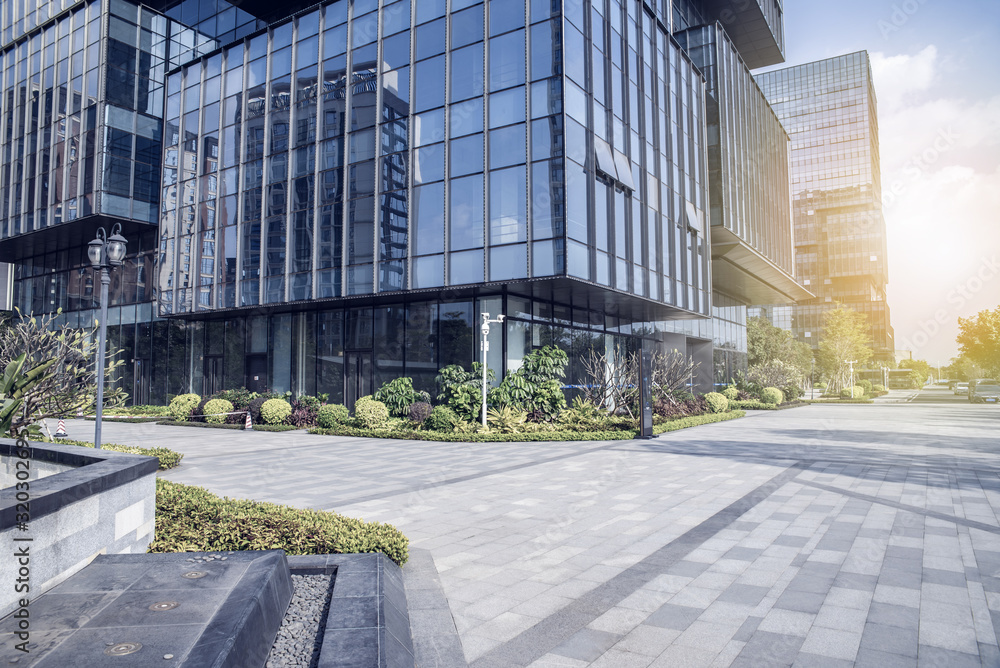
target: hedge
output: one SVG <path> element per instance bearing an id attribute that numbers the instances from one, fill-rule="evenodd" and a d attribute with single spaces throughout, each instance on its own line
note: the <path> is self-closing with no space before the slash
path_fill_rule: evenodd
<path id="1" fill-rule="evenodd" d="M 251 426 L 253 431 L 282 432 L 286 431 L 299 430 L 303 428 L 298 426 L 283 424 L 268 424 L 262 423 Z M 242 425 L 235 425 L 236 427 L 240 427 Z"/>
<path id="2" fill-rule="evenodd" d="M 750 400 L 737 400 L 730 402 L 730 407 L 735 409 L 752 410 L 777 410 L 779 405 Z"/>
<path id="3" fill-rule="evenodd" d="M 283 549 L 290 555 L 381 552 L 401 566 L 407 561 L 409 541 L 398 529 L 391 525 L 354 519 L 326 511 L 303 509 L 263 502 L 222 498 L 200 487 L 190 486 L 160 478 L 157 482 L 155 532 L 155 539 L 149 548 L 151 552 L 221 551 Z"/>
<path id="4" fill-rule="evenodd" d="M 580 432 L 564 431 L 505 434 L 501 433 L 489 433 L 485 434 L 406 430 L 384 431 L 363 429 L 343 426 L 330 429 L 315 428 L 308 430 L 310 434 L 347 436 L 373 438 L 414 440 L 448 442 L 553 442 L 631 440 L 638 437 L 638 431 L 632 430 Z M 676 419 L 654 426 L 653 431 L 654 435 L 694 426 L 735 419 L 746 416 L 745 411 L 731 411 L 727 413 L 707 414 Z"/>
<path id="5" fill-rule="evenodd" d="M 814 399 L 806 400 L 806 403 L 815 404 L 870 404 L 874 403 L 872 399 L 868 398 L 850 399 L 828 398 L 822 399 Z"/>
<path id="6" fill-rule="evenodd" d="M 669 421 L 658 425 L 654 425 L 654 435 L 658 435 L 666 432 L 718 422 L 731 420 L 745 417 L 746 413 L 741 410 L 732 410 L 726 413 L 713 413 L 686 417 Z"/>
<path id="7" fill-rule="evenodd" d="M 150 423 L 163 421 L 163 416 L 131 417 L 112 416 L 108 417 L 102 415 L 102 422 L 135 423 Z M 84 418 L 90 421 L 96 421 L 96 417 L 92 415 Z"/>
<path id="8" fill-rule="evenodd" d="M 110 443 L 102 443 L 102 449 L 126 453 L 156 457 L 159 461 L 159 470 L 171 469 L 179 465 L 184 455 L 163 447 L 155 447 L 149 448 Z M 83 447 L 94 448 L 94 442 L 80 441 L 65 439 L 56 439 L 55 444 L 75 445 Z"/>

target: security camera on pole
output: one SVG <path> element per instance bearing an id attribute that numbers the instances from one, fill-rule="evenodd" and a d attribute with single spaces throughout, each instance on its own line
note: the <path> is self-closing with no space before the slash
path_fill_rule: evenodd
<path id="1" fill-rule="evenodd" d="M 844 362 L 849 365 L 849 379 L 851 390 L 851 396 L 853 399 L 853 389 L 855 385 L 854 376 L 853 365 L 858 362 L 855 360 L 845 360 Z"/>
<path id="2" fill-rule="evenodd" d="M 502 324 L 506 316 L 502 314 L 498 315 L 496 319 L 490 320 L 490 313 L 482 313 L 483 322 L 481 328 L 482 374 L 483 372 L 482 387 L 482 426 L 486 427 L 487 421 L 486 417 L 487 409 L 487 353 L 489 349 L 489 343 L 488 338 L 491 324 Z"/>

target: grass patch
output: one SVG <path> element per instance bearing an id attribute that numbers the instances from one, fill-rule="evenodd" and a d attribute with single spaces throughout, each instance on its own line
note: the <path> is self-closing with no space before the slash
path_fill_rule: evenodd
<path id="1" fill-rule="evenodd" d="M 806 400 L 805 403 L 812 404 L 871 404 L 875 402 L 870 398 L 849 399 L 831 398 L 823 398 L 817 399 Z"/>
<path id="2" fill-rule="evenodd" d="M 125 453 L 142 455 L 154 457 L 159 460 L 159 470 L 172 469 L 179 465 L 184 455 L 164 447 L 154 447 L 150 448 L 110 443 L 102 443 L 102 449 Z M 94 448 L 93 442 L 64 439 L 56 439 L 55 444 L 72 445 Z"/>
<path id="3" fill-rule="evenodd" d="M 278 432 L 297 430 L 303 429 L 304 428 L 291 425 L 281 424 L 274 425 L 264 424 L 259 424 L 252 427 L 253 431 Z"/>
<path id="4" fill-rule="evenodd" d="M 391 525 L 348 518 L 329 511 L 309 510 L 263 502 L 222 498 L 200 487 L 186 485 L 160 478 L 157 482 L 155 540 L 150 547 L 149 552 L 216 551 L 283 549 L 290 555 L 303 555 L 337 553 L 370 553 L 381 552 L 400 566 L 407 562 L 409 541 L 398 529 Z"/>

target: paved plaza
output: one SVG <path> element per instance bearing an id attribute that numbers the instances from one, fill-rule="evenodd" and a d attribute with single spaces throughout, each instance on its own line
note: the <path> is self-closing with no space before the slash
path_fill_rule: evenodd
<path id="1" fill-rule="evenodd" d="M 1000 409 L 953 401 L 809 407 L 751 414 L 748 418 L 675 432 L 647 441 L 587 443 L 465 444 L 391 441 L 105 423 L 105 441 L 167 446 L 185 454 L 184 464 L 164 476 L 226 495 L 325 509 L 397 525 L 411 540 L 411 560 L 404 569 L 417 655 L 420 666 L 612 666 L 1000 666 Z M 83 439 L 93 423 L 71 421 L 71 437 Z"/>

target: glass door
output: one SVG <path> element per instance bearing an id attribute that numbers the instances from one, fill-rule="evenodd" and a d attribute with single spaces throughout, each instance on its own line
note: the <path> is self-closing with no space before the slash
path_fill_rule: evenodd
<path id="1" fill-rule="evenodd" d="M 352 412 L 357 399 L 372 394 L 372 352 L 346 352 L 345 390 L 345 404 Z"/>

